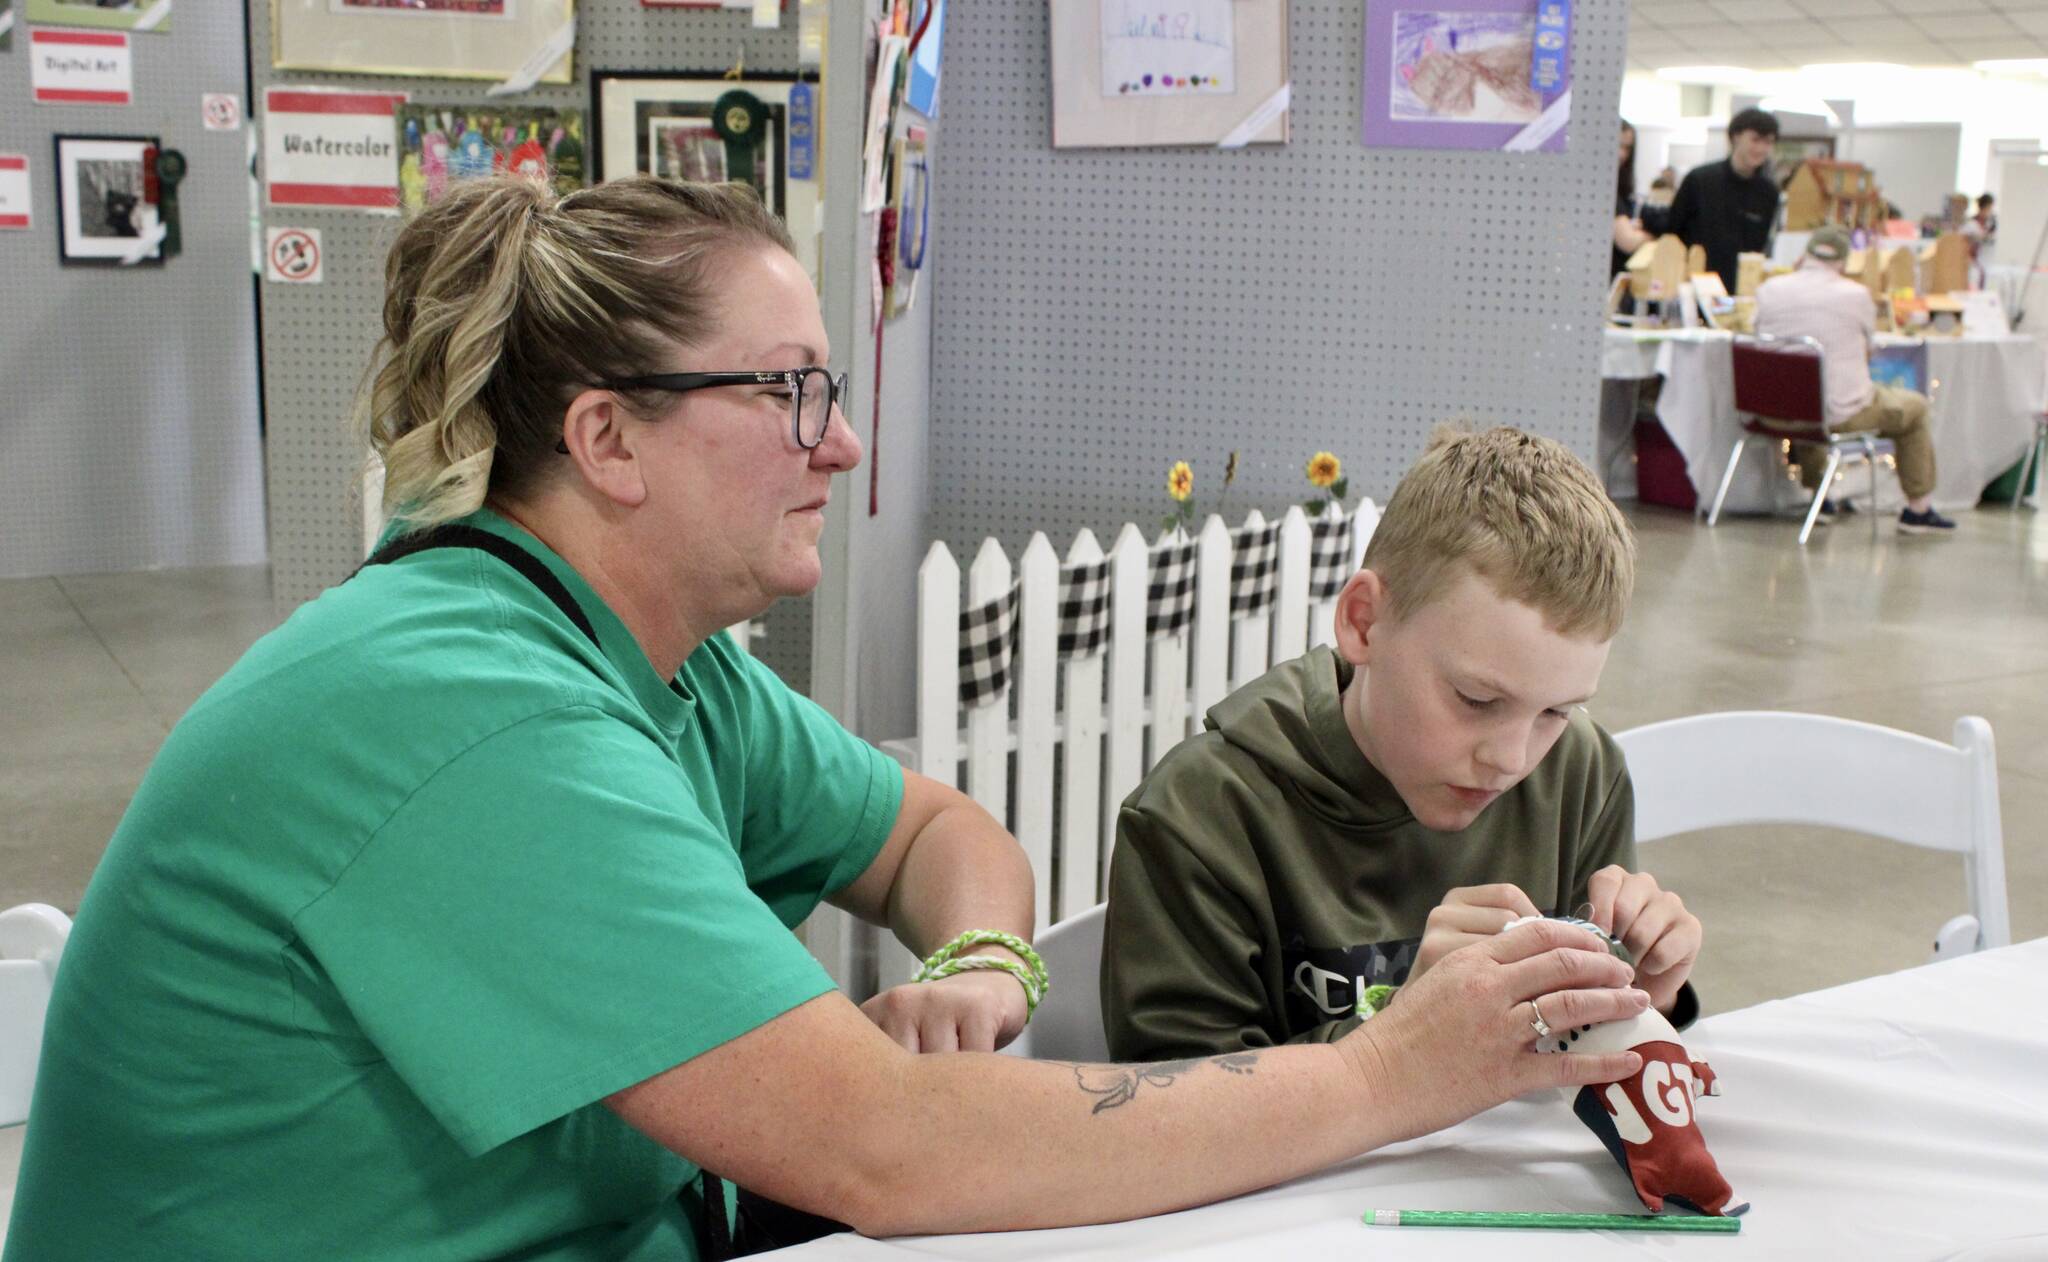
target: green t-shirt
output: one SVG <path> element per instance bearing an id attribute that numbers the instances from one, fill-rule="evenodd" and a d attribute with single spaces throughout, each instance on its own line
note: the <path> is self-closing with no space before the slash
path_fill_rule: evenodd
<path id="1" fill-rule="evenodd" d="M 758 1026 L 833 986 L 789 929 L 870 865 L 894 823 L 903 790 L 899 769 L 719 635 L 688 659 L 672 685 L 658 678 L 625 627 L 569 566 L 517 527 L 486 511 L 467 520 L 538 555 L 596 627 L 598 646 L 508 564 L 474 548 L 437 549 L 371 568 L 305 606 L 252 648 L 177 724 L 139 788 L 86 895 L 57 977 L 6 1255 L 7 1262 L 126 1259 L 692 1259 L 695 1203 L 678 1201 L 695 1168 L 620 1121 L 601 1100 Z"/>

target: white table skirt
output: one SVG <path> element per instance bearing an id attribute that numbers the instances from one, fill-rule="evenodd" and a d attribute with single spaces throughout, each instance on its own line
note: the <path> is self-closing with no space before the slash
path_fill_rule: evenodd
<path id="1" fill-rule="evenodd" d="M 2024 335 L 1926 339 L 1931 415 L 1937 470 L 1935 504 L 1949 510 L 1973 508 L 1987 484 L 2022 459 L 2034 433 L 2034 417 L 2048 406 L 2048 349 Z M 1732 334 L 1698 330 L 1654 334 L 1608 329 L 1603 344 L 1603 376 L 1642 377 L 1645 363 L 1666 380 L 1658 402 L 1659 419 L 1686 461 L 1689 476 L 1703 504 L 1711 499 L 1741 430 L 1733 404 Z M 1802 498 L 1780 466 L 1747 452 L 1728 499 L 1728 511 L 1776 511 Z M 1879 484 L 1885 504 L 1897 503 L 1896 481 L 1881 474 Z M 1866 482 L 1861 471 L 1850 473 L 1846 493 L 1861 499 Z M 1912 344 L 1919 339 L 1880 336 L 1879 346 Z"/>
<path id="2" fill-rule="evenodd" d="M 1639 1233 L 1365 1228 L 1359 1216 L 1374 1207 L 1639 1213 L 1629 1182 L 1558 1091 L 1524 1097 L 1434 1136 L 1396 1145 L 1313 1177 L 1219 1204 L 1155 1218 L 1087 1228 L 874 1241 L 844 1234 L 778 1253 L 794 1262 L 900 1259 L 1086 1259 L 1399 1258 L 1489 1262 L 1516 1256 L 1598 1259 L 1836 1259 L 1859 1262 L 2035 1262 L 2048 1257 L 2048 937 L 2024 944 L 1706 1019 L 1686 1035 L 1690 1051 L 1714 1066 L 1726 1094 L 1699 1101 L 1700 1125 L 1724 1175 L 1753 1206 L 1738 1236 L 1692 1237 Z"/>

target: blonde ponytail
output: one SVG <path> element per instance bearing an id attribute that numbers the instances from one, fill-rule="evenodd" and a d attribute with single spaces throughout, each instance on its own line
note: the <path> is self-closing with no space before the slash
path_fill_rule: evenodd
<path id="1" fill-rule="evenodd" d="M 550 464 L 567 401 L 601 381 L 659 370 L 664 340 L 693 343 L 709 331 L 719 256 L 734 247 L 792 247 L 785 229 L 744 185 L 688 185 L 636 176 L 559 197 L 539 181 L 510 175 L 462 183 L 403 227 L 387 259 L 383 331 L 369 388 L 358 397 L 357 426 L 385 466 L 386 515 L 423 527 L 472 513 L 493 493 L 517 488 Z"/>

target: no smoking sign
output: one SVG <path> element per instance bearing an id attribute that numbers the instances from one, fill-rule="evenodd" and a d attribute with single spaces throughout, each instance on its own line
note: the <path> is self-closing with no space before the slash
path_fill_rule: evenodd
<path id="1" fill-rule="evenodd" d="M 299 228 L 268 228 L 267 233 L 266 258 L 266 272 L 268 280 L 287 283 L 319 283 L 323 280 L 324 259 L 320 230 Z"/>
<path id="2" fill-rule="evenodd" d="M 240 99 L 236 94 L 222 93 L 202 93 L 202 116 L 206 130 L 237 130 L 241 127 L 242 115 Z"/>

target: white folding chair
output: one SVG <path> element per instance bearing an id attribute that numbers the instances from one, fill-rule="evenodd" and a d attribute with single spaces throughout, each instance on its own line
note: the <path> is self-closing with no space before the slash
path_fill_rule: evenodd
<path id="1" fill-rule="evenodd" d="M 1656 723 L 1616 734 L 1634 785 L 1638 842 L 1711 827 L 1767 823 L 1828 826 L 1963 855 L 1969 912 L 1949 919 L 1936 933 L 1931 958 L 1938 959 L 2011 944 L 1994 745 L 1990 725 L 1972 715 L 1956 721 L 1953 745 L 1877 725 L 1821 715 L 1767 711 L 1709 713 Z"/>
<path id="2" fill-rule="evenodd" d="M 0 913 L 0 1242 L 4 1240 L 20 1158 L 21 1145 L 40 1055 L 45 1016 L 55 972 L 72 923 L 61 911 L 43 904 L 25 904 Z"/>
<path id="3" fill-rule="evenodd" d="M 1034 1059 L 1105 1062 L 1110 1060 L 1100 1007 L 1100 964 L 1104 934 L 1105 904 L 1099 904 L 1051 927 L 1033 944 L 1046 966 L 1051 988 L 1024 1032 L 1005 1050 L 1011 1054 Z"/>

